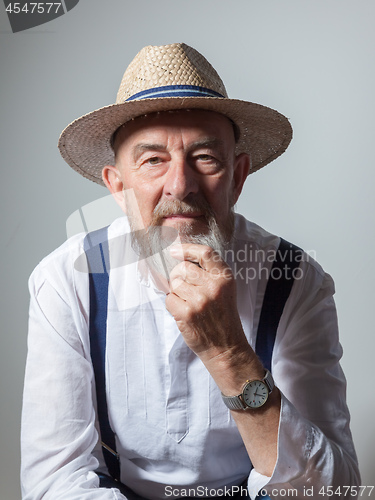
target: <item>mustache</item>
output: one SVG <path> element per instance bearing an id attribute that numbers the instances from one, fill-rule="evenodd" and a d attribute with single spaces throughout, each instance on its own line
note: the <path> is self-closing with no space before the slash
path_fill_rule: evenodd
<path id="1" fill-rule="evenodd" d="M 151 226 L 157 226 L 161 225 L 163 218 L 170 215 L 186 215 L 198 212 L 208 221 L 216 218 L 213 210 L 206 200 L 203 198 L 192 198 L 181 201 L 179 200 L 163 200 L 158 203 L 153 212 L 153 217 L 151 221 Z"/>

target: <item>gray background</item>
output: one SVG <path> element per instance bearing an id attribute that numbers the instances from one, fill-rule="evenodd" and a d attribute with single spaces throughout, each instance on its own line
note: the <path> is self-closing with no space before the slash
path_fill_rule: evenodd
<path id="1" fill-rule="evenodd" d="M 80 115 L 113 102 L 125 67 L 144 45 L 185 41 L 203 53 L 223 77 L 230 96 L 255 101 L 277 109 L 289 117 L 294 128 L 294 140 L 285 155 L 248 179 L 237 209 L 267 229 L 315 252 L 318 260 L 334 278 L 344 354 L 342 363 L 348 377 L 348 400 L 352 415 L 352 429 L 359 457 L 364 486 L 375 484 L 375 407 L 373 370 L 375 341 L 373 321 L 375 239 L 373 226 L 374 208 L 374 79 L 375 3 L 371 0 L 211 0 L 169 1 L 82 0 L 69 13 L 47 24 L 16 34 L 12 34 L 2 1 L 0 6 L 1 156 L 1 307 L 0 386 L 0 498 L 6 500 L 19 499 L 19 428 L 25 356 L 28 300 L 27 279 L 35 265 L 66 238 L 66 220 L 79 208 L 104 196 L 104 189 L 82 178 L 63 162 L 56 147 L 59 134 L 68 123 Z"/>

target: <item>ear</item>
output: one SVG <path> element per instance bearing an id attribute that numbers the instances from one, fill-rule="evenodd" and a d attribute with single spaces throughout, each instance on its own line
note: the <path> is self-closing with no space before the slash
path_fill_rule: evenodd
<path id="1" fill-rule="evenodd" d="M 102 170 L 102 178 L 104 183 L 109 190 L 113 196 L 118 205 L 125 211 L 123 190 L 124 186 L 122 180 L 121 175 L 117 167 L 110 165 L 106 165 Z"/>
<path id="2" fill-rule="evenodd" d="M 233 179 L 233 204 L 236 203 L 240 195 L 245 181 L 249 173 L 251 165 L 250 157 L 247 153 L 242 153 L 235 158 L 234 166 Z"/>

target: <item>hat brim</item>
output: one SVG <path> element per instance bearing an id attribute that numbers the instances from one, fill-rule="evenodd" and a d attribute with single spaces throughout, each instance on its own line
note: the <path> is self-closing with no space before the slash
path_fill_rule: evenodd
<path id="1" fill-rule="evenodd" d="M 240 134 L 236 147 L 236 154 L 244 152 L 251 155 L 252 163 L 251 173 L 255 172 L 275 159 L 285 151 L 292 139 L 292 128 L 287 118 L 273 109 L 247 101 L 209 97 L 171 97 L 165 98 L 144 99 L 106 106 L 83 116 L 70 124 L 61 134 L 58 145 L 61 154 L 65 161 L 75 170 L 83 176 L 103 186 L 102 170 L 105 165 L 114 165 L 114 153 L 111 143 L 112 134 L 122 125 L 133 118 L 155 112 L 184 109 L 199 109 L 212 111 L 220 113 L 231 119 L 238 127 Z"/>

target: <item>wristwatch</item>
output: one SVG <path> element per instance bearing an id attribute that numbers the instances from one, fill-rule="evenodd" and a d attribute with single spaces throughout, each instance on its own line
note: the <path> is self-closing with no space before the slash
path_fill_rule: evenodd
<path id="1" fill-rule="evenodd" d="M 227 396 L 221 393 L 223 401 L 228 408 L 232 410 L 237 410 L 241 409 L 246 410 L 250 408 L 255 409 L 262 407 L 266 402 L 275 385 L 273 378 L 270 372 L 267 369 L 263 380 L 247 380 L 244 385 L 242 393 L 236 396 Z"/>

